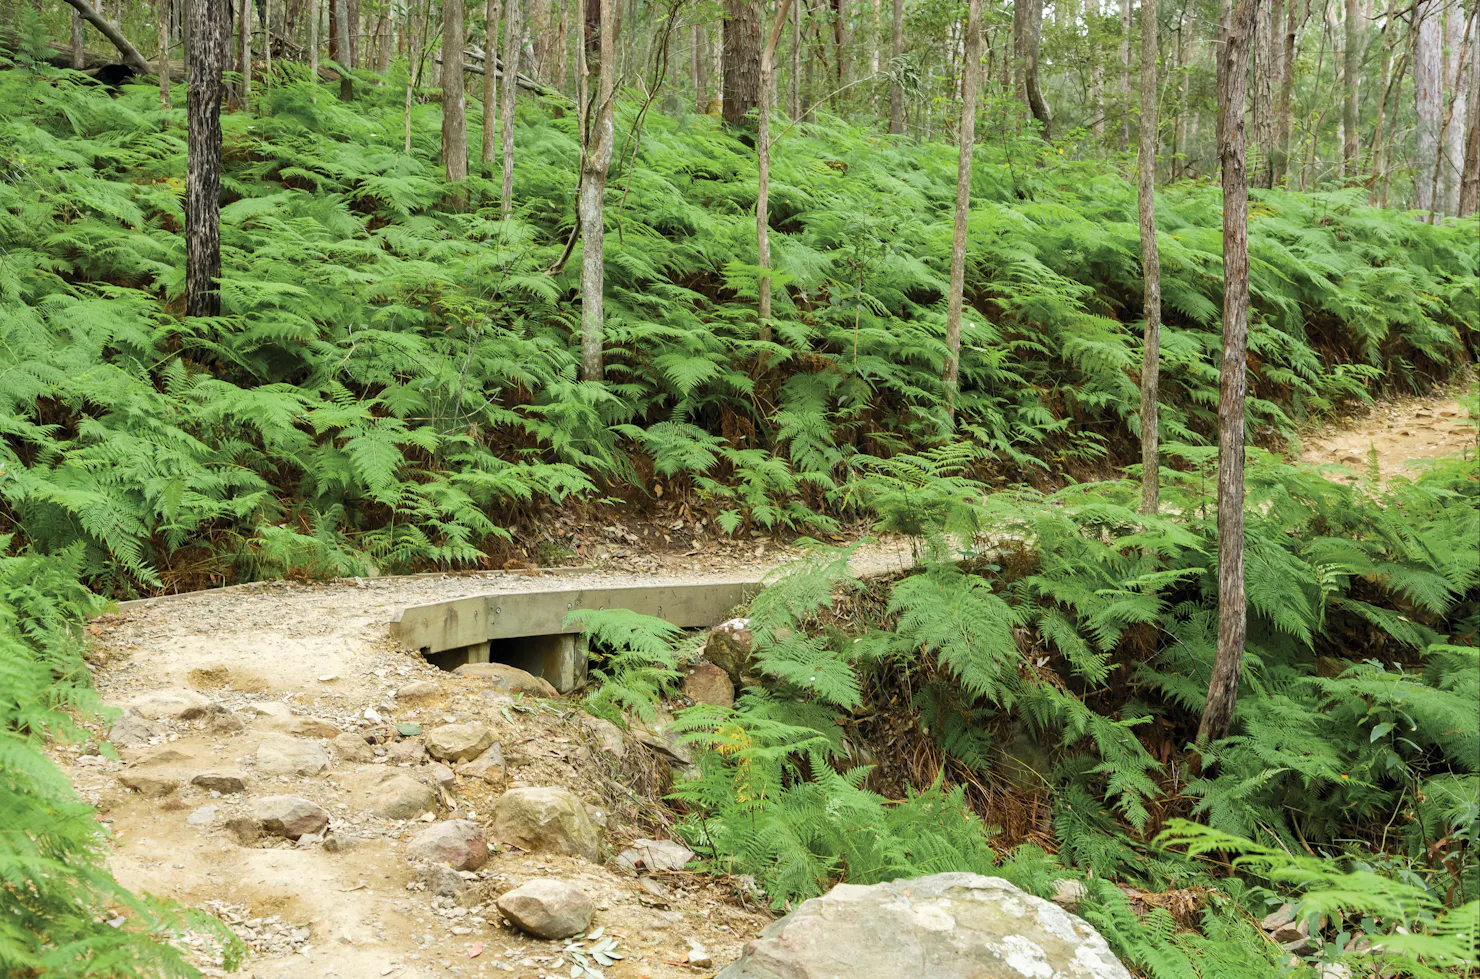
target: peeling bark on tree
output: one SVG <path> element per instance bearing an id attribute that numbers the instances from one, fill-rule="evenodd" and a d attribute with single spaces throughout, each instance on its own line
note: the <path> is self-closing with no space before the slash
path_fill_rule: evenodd
<path id="1" fill-rule="evenodd" d="M 614 141 L 615 59 L 620 27 L 620 0 L 586 0 L 588 9 L 594 7 L 599 23 L 599 43 L 592 53 L 588 35 L 587 58 L 594 52 L 599 59 L 596 101 L 584 158 L 579 203 L 579 215 L 583 235 L 581 282 L 582 310 L 580 378 L 584 381 L 599 381 L 603 379 L 604 293 L 604 198 Z"/>
<path id="2" fill-rule="evenodd" d="M 903 56 L 903 0 L 892 0 L 892 34 L 891 57 L 894 63 L 894 70 L 898 72 L 900 60 Z M 891 86 L 889 113 L 889 132 L 895 134 L 903 134 L 904 128 L 903 88 L 897 77 Z"/>
<path id="3" fill-rule="evenodd" d="M 1142 32 L 1138 196 L 1138 208 L 1143 280 L 1144 337 L 1140 392 L 1141 398 L 1142 514 L 1151 515 L 1157 513 L 1159 492 L 1159 440 L 1158 407 L 1161 300 L 1159 253 L 1157 241 L 1154 196 L 1157 142 L 1157 12 L 1155 0 L 1142 0 L 1141 15 Z"/>
<path id="4" fill-rule="evenodd" d="M 1219 154 L 1222 174 L 1224 275 L 1222 360 L 1220 371 L 1218 479 L 1218 637 L 1214 667 L 1198 735 L 1200 744 L 1222 739 L 1231 732 L 1242 671 L 1247 622 L 1244 577 L 1244 469 L 1249 289 L 1246 158 L 1244 111 L 1247 91 L 1250 36 L 1259 0 L 1238 0 L 1224 32 L 1221 48 Z"/>
<path id="5" fill-rule="evenodd" d="M 350 73 L 350 68 L 353 64 L 350 42 L 351 31 L 349 15 L 349 0 L 332 0 L 332 13 L 336 27 L 336 33 L 332 40 L 334 45 L 333 54 L 334 60 L 341 66 L 340 99 L 347 102 L 353 100 L 353 80 Z"/>
<path id="6" fill-rule="evenodd" d="M 724 121 L 733 125 L 740 123 L 751 110 L 757 107 L 759 99 L 759 73 L 761 50 L 761 12 L 759 0 L 725 0 L 725 17 L 723 27 L 723 79 L 722 114 Z"/>
<path id="7" fill-rule="evenodd" d="M 190 21 L 189 84 L 187 88 L 187 174 L 185 199 L 186 245 L 186 315 L 191 316 L 214 316 L 220 313 L 219 275 L 221 270 L 219 224 L 222 133 L 220 124 L 221 82 L 226 35 L 225 0 L 191 0 L 187 5 Z"/>
<path id="8" fill-rule="evenodd" d="M 1413 67 L 1417 121 L 1417 150 L 1414 195 L 1414 207 L 1429 211 L 1434 205 L 1432 177 L 1438 162 L 1442 80 L 1442 5 L 1440 0 L 1421 0 L 1414 8 L 1415 32 Z"/>
<path id="9" fill-rule="evenodd" d="M 459 184 L 466 180 L 468 172 L 466 117 L 466 99 L 463 68 L 464 46 L 463 0 L 449 0 L 443 4 L 443 45 L 446 52 L 442 65 L 443 112 L 441 142 L 441 151 L 447 181 Z"/>
<path id="10" fill-rule="evenodd" d="M 964 307 L 964 277 L 970 201 L 970 188 L 978 93 L 980 86 L 981 37 L 981 0 L 969 0 L 964 47 L 960 135 L 950 282 L 946 326 L 947 353 L 942 376 L 947 422 L 954 429 L 960 370 L 961 326 Z"/>
<path id="11" fill-rule="evenodd" d="M 498 98 L 498 71 L 485 71 L 483 75 L 483 119 L 481 153 L 481 163 L 490 164 L 494 162 L 497 144 L 495 119 L 497 114 Z M 493 65 L 497 63 L 497 47 L 500 13 L 498 0 L 487 0 L 485 14 L 486 22 L 484 52 L 484 65 Z"/>
<path id="12" fill-rule="evenodd" d="M 503 86 L 501 120 L 502 163 L 501 170 L 501 213 L 506 219 L 512 212 L 514 153 L 514 122 L 515 118 L 517 85 L 508 84 Z M 519 0 L 506 0 L 505 23 L 505 36 L 503 62 L 504 70 L 514 74 L 518 73 L 519 41 L 521 29 Z"/>

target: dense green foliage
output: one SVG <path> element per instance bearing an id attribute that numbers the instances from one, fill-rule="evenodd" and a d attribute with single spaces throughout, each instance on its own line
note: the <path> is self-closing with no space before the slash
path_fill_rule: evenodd
<path id="1" fill-rule="evenodd" d="M 955 155 L 946 145 L 883 140 L 832 120 L 786 133 L 773 155 L 776 341 L 763 344 L 754 323 L 753 152 L 709 117 L 648 115 L 641 136 L 620 143 L 607 207 L 608 367 L 604 384 L 574 380 L 575 267 L 552 270 L 569 234 L 577 148 L 574 115 L 531 104 L 521 110 L 516 218 L 498 221 L 484 176 L 469 181 L 470 208 L 449 199 L 436 162 L 436 105 L 415 107 L 412 153 L 403 153 L 397 70 L 349 108 L 288 81 L 261 93 L 268 112 L 226 116 L 223 316 L 182 318 L 184 113 L 161 111 L 150 87 L 107 91 L 25 71 L 0 71 L 0 546 L 0 751 L 0 890 L 25 897 L 24 920 L 0 938 L 6 968 L 84 975 L 89 956 L 147 975 L 175 968 L 168 951 L 101 925 L 103 904 L 129 901 L 97 867 L 98 831 L 36 746 L 71 732 L 67 711 L 90 711 L 72 630 L 100 593 L 117 595 L 281 573 L 336 574 L 478 564 L 504 545 L 508 525 L 555 501 L 617 497 L 642 507 L 655 480 L 727 529 L 823 530 L 856 515 L 921 536 L 929 567 L 892 585 L 875 620 L 822 623 L 844 570 L 787 577 L 756 603 L 760 665 L 768 679 L 725 717 L 699 709 L 682 722 L 707 751 L 701 777 L 680 789 L 694 835 L 721 864 L 755 875 L 777 900 L 813 893 L 828 880 L 999 864 L 963 773 L 992 774 L 1000 725 L 1010 712 L 1059 755 L 1044 776 L 1058 789 L 1057 856 L 1020 848 L 1005 871 L 1039 892 L 1069 872 L 1182 888 L 1214 880 L 1184 858 L 1147 849 L 1168 816 L 1194 815 L 1224 833 L 1329 852 L 1373 848 L 1380 873 L 1457 901 L 1476 897 L 1476 584 L 1474 473 L 1450 468 L 1374 500 L 1270 460 L 1251 471 L 1251 657 L 1238 736 L 1204 749 L 1211 771 L 1171 786 L 1148 729 L 1181 760 L 1210 666 L 1214 531 L 1203 487 L 1216 385 L 1220 258 L 1216 191 L 1187 183 L 1162 196 L 1164 431 L 1171 440 L 1166 519 L 1137 519 L 1127 484 L 984 493 L 989 480 L 1104 475 L 1132 457 L 1140 284 L 1132 186 L 1021 138 L 987 151 L 975 178 L 958 441 L 944 443 L 939 381 Z M 1475 221 L 1427 226 L 1339 195 L 1256 194 L 1253 225 L 1252 426 L 1263 442 L 1378 388 L 1419 389 L 1446 375 L 1474 344 Z M 1175 932 L 1170 917 L 1138 922 L 1120 892 L 1096 882 L 1091 916 L 1151 975 L 1193 975 L 1214 945 L 1229 975 L 1274 976 L 1275 957 L 1241 922 L 1242 909 L 1290 879 L 1261 867 L 1248 884 L 1222 881 L 1196 935 Z M 949 760 L 941 779 L 888 806 L 840 756 L 845 723 L 900 675 L 916 681 L 907 699 Z M 642 619 L 611 617 L 593 626 L 612 654 L 593 710 L 640 713 L 675 673 L 674 637 Z M 945 533 L 1007 553 L 960 568 L 942 561 Z"/>

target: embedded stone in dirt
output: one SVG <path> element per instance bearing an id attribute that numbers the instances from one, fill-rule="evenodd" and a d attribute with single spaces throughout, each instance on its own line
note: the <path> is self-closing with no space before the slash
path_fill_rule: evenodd
<path id="1" fill-rule="evenodd" d="M 213 704 L 205 709 L 205 724 L 207 731 L 213 734 L 231 734 L 243 731 L 245 727 L 245 723 L 239 715 L 224 706 Z"/>
<path id="2" fill-rule="evenodd" d="M 566 938 L 584 931 L 589 927 L 595 908 L 591 898 L 575 886 L 559 880 L 542 879 L 528 882 L 498 898 L 497 905 L 502 914 L 523 931 L 544 939 Z"/>
<path id="3" fill-rule="evenodd" d="M 109 738 L 116 746 L 127 747 L 146 745 L 150 739 L 166 737 L 167 731 L 162 725 L 145 718 L 131 707 L 113 725 L 109 732 Z"/>
<path id="4" fill-rule="evenodd" d="M 560 787 L 512 788 L 495 801 L 491 830 L 497 839 L 531 852 L 557 852 L 581 857 L 594 863 L 600 859 L 600 836 L 580 800 L 568 790 Z"/>
<path id="5" fill-rule="evenodd" d="M 317 774 L 329 768 L 329 758 L 319 744 L 280 734 L 270 734 L 259 743 L 256 754 L 256 764 L 258 772 L 265 775 L 298 775 L 305 776 Z"/>
<path id="6" fill-rule="evenodd" d="M 735 618 L 722 623 L 712 629 L 706 642 L 704 654 L 708 661 L 720 667 L 728 676 L 737 688 L 741 682 L 741 674 L 750 666 L 753 643 L 753 636 L 749 628 L 750 622 L 748 618 Z"/>
<path id="7" fill-rule="evenodd" d="M 407 740 L 393 743 L 387 747 L 387 759 L 392 764 L 422 765 L 427 761 L 427 750 L 420 742 Z"/>
<path id="8" fill-rule="evenodd" d="M 123 786 L 148 798 L 158 798 L 166 796 L 174 792 L 180 784 L 178 779 L 132 771 L 120 774 L 117 779 Z"/>
<path id="9" fill-rule="evenodd" d="M 679 843 L 667 840 L 638 839 L 613 860 L 614 866 L 635 874 L 640 869 L 652 872 L 681 871 L 695 855 L 691 850 Z"/>
<path id="10" fill-rule="evenodd" d="M 817 979 L 842 975 L 855 979 L 892 979 L 904 975 L 927 975 L 935 979 L 1023 979 L 1024 975 L 1052 979 L 1131 979 L 1130 973 L 1113 955 L 1104 939 L 1085 921 L 1002 880 L 969 873 L 949 873 L 870 886 L 840 884 L 822 897 L 808 900 L 790 914 L 766 928 L 717 979 Z"/>
<path id="11" fill-rule="evenodd" d="M 445 864 L 437 862 L 423 862 L 418 869 L 418 876 L 421 881 L 435 896 L 451 898 L 455 898 L 467 889 L 468 884 L 457 871 Z"/>
<path id="12" fill-rule="evenodd" d="M 269 834 L 281 836 L 296 840 L 305 835 L 322 833 L 328 826 L 329 814 L 322 808 L 308 800 L 297 796 L 278 795 L 265 797 L 256 802 L 253 812 L 262 829 Z"/>
<path id="13" fill-rule="evenodd" d="M 436 784 L 450 790 L 456 785 L 456 776 L 451 768 L 441 763 L 433 763 L 429 768 L 428 772 Z"/>
<path id="14" fill-rule="evenodd" d="M 395 694 L 397 701 L 416 702 L 434 699 L 441 695 L 441 686 L 431 681 L 422 680 L 413 682 L 398 689 Z"/>
<path id="15" fill-rule="evenodd" d="M 414 819 L 429 811 L 435 811 L 437 797 L 431 789 L 410 776 L 402 773 L 396 773 L 390 775 L 375 786 L 374 790 L 377 800 L 374 811 L 386 818 L 400 820 Z"/>
<path id="16" fill-rule="evenodd" d="M 494 736 L 488 728 L 480 723 L 471 723 L 442 725 L 426 734 L 426 750 L 436 759 L 446 761 L 463 761 L 476 758 L 494 743 Z"/>
<path id="17" fill-rule="evenodd" d="M 224 823 L 224 829 L 235 838 L 238 843 L 243 846 L 249 846 L 261 838 L 261 827 L 257 820 L 249 817 L 238 816 L 230 818 Z"/>
<path id="18" fill-rule="evenodd" d="M 408 859 L 446 864 L 456 870 L 476 870 L 488 860 L 488 849 L 481 828 L 470 820 L 451 820 L 433 824 L 415 835 L 409 843 L 406 850 Z"/>
<path id="19" fill-rule="evenodd" d="M 350 733 L 342 733 L 332 740 L 331 747 L 335 754 L 345 761 L 357 764 L 367 764 L 373 762 L 374 754 L 372 749 L 362 736 Z"/>
<path id="20" fill-rule="evenodd" d="M 312 716 L 295 714 L 288 705 L 276 702 L 253 704 L 252 707 L 260 717 L 259 726 L 266 729 L 303 737 L 333 739 L 341 733 L 336 726 Z"/>
<path id="21" fill-rule="evenodd" d="M 586 714 L 579 722 L 599 743 L 601 748 L 618 759 L 625 759 L 627 752 L 627 745 L 621 729 L 609 721 Z"/>
<path id="22" fill-rule="evenodd" d="M 552 699 L 559 696 L 558 691 L 549 681 L 507 664 L 501 663 L 470 663 L 458 666 L 452 671 L 456 674 L 484 680 L 509 693 Z"/>
<path id="23" fill-rule="evenodd" d="M 186 689 L 154 691 L 137 696 L 127 705 L 144 718 L 155 720 L 168 718 L 175 719 L 189 719 L 203 714 L 210 701 L 204 696 L 194 691 Z"/>
<path id="24" fill-rule="evenodd" d="M 235 794 L 244 792 L 246 788 L 244 779 L 239 774 L 229 773 L 205 772 L 197 775 L 191 779 L 191 784 L 209 791 L 214 791 L 224 794 Z"/>
<path id="25" fill-rule="evenodd" d="M 479 779 L 501 789 L 506 782 L 504 757 L 500 745 L 494 744 L 471 761 L 458 765 L 456 769 L 457 773 L 466 777 Z"/>
<path id="26" fill-rule="evenodd" d="M 683 695 L 697 704 L 706 704 L 728 708 L 733 706 L 735 698 L 734 686 L 725 670 L 712 662 L 700 661 L 686 671 L 683 689 Z"/>

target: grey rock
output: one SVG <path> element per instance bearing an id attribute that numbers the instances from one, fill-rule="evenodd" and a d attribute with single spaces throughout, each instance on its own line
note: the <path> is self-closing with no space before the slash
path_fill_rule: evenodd
<path id="1" fill-rule="evenodd" d="M 167 718 L 185 720 L 204 715 L 206 709 L 210 704 L 208 698 L 192 690 L 184 689 L 154 691 L 134 697 L 129 705 L 136 713 L 145 718 L 155 720 Z"/>
<path id="2" fill-rule="evenodd" d="M 238 844 L 244 846 L 249 846 L 257 842 L 261 836 L 261 826 L 255 819 L 243 816 L 229 818 L 224 824 L 224 829 L 235 838 Z"/>
<path id="3" fill-rule="evenodd" d="M 286 837 L 295 840 L 307 834 L 320 834 L 328 827 L 329 815 L 323 808 L 306 799 L 295 796 L 278 795 L 265 797 L 257 801 L 252 812 L 265 833 Z"/>
<path id="4" fill-rule="evenodd" d="M 167 731 L 163 725 L 145 718 L 134 709 L 129 709 L 113 725 L 109 733 L 110 740 L 117 746 L 130 747 L 145 745 L 152 739 L 166 737 Z"/>
<path id="5" fill-rule="evenodd" d="M 212 824 L 219 810 L 216 805 L 205 805 L 192 812 L 186 819 L 187 824 L 194 826 L 208 826 Z"/>
<path id="6" fill-rule="evenodd" d="M 456 766 L 457 773 L 465 777 L 479 779 L 499 789 L 506 785 L 506 775 L 504 758 L 500 745 L 494 744 L 474 759 Z"/>
<path id="7" fill-rule="evenodd" d="M 1065 907 L 1071 907 L 1076 906 L 1084 900 L 1088 893 L 1088 888 L 1083 882 L 1070 879 L 1062 879 L 1056 882 L 1054 893 L 1051 899 L 1055 903 Z"/>
<path id="8" fill-rule="evenodd" d="M 549 681 L 507 664 L 499 663 L 472 663 L 459 666 L 452 671 L 456 674 L 486 681 L 494 687 L 507 693 L 546 698 L 556 698 L 560 694 Z"/>
<path id="9" fill-rule="evenodd" d="M 395 695 L 397 700 L 408 702 L 418 702 L 434 699 L 440 696 L 442 692 L 441 687 L 432 681 L 422 680 L 413 682 L 398 689 Z"/>
<path id="10" fill-rule="evenodd" d="M 621 729 L 609 721 L 592 716 L 585 716 L 580 719 L 581 725 L 598 743 L 603 750 L 620 760 L 625 758 L 628 750 L 626 740 Z"/>
<path id="11" fill-rule="evenodd" d="M 292 775 L 309 776 L 325 771 L 329 766 L 328 756 L 318 743 L 279 734 L 270 734 L 259 743 L 256 754 L 256 766 L 259 773 L 266 775 Z"/>
<path id="12" fill-rule="evenodd" d="M 1025 893 L 1004 880 L 965 873 L 951 873 L 870 886 L 841 884 L 822 897 L 808 900 L 790 914 L 767 927 L 758 938 L 747 944 L 739 960 L 718 974 L 718 979 L 894 979 L 904 976 L 927 976 L 939 979 L 1131 979 L 1131 974 L 1113 955 L 1104 939 L 1086 922 L 1051 903 Z"/>
<path id="13" fill-rule="evenodd" d="M 742 673 L 749 668 L 752 656 L 753 642 L 749 618 L 736 618 L 722 623 L 712 629 L 707 639 L 704 652 L 706 658 L 725 672 L 735 687 L 740 686 Z"/>
<path id="14" fill-rule="evenodd" d="M 550 939 L 566 938 L 584 931 L 589 927 L 595 908 L 591 898 L 575 886 L 560 880 L 544 879 L 528 882 L 501 896 L 497 902 L 498 910 L 521 930 L 541 938 Z"/>
<path id="15" fill-rule="evenodd" d="M 191 784 L 208 791 L 214 791 L 224 794 L 236 794 L 245 792 L 246 788 L 245 781 L 239 774 L 227 772 L 202 772 L 191 779 Z"/>
<path id="16" fill-rule="evenodd" d="M 119 775 L 118 780 L 123 786 L 148 798 L 159 798 L 172 794 L 179 786 L 179 779 L 137 771 L 128 771 Z"/>
<path id="17" fill-rule="evenodd" d="M 427 761 L 428 752 L 421 742 L 408 740 L 395 742 L 387 746 L 387 756 L 390 763 L 397 764 L 421 765 Z"/>
<path id="18" fill-rule="evenodd" d="M 433 763 L 427 771 L 435 783 L 446 789 L 453 789 L 456 784 L 456 775 L 450 767 L 440 763 Z"/>
<path id="19" fill-rule="evenodd" d="M 652 872 L 681 871 L 695 856 L 694 852 L 677 842 L 666 840 L 638 839 L 628 848 L 622 851 L 613 861 L 614 866 L 632 873 L 637 873 L 639 869 Z"/>
<path id="20" fill-rule="evenodd" d="M 374 756 L 372 748 L 361 735 L 350 733 L 341 733 L 331 741 L 330 747 L 337 756 L 347 762 L 354 764 L 367 764 L 373 762 Z"/>
<path id="21" fill-rule="evenodd" d="M 245 730 L 245 723 L 239 715 L 229 709 L 219 705 L 212 705 L 206 709 L 204 720 L 206 729 L 210 733 L 216 735 L 234 734 Z"/>
<path id="22" fill-rule="evenodd" d="M 407 845 L 407 857 L 414 861 L 443 863 L 455 870 L 476 870 L 488 860 L 488 848 L 480 826 L 469 820 L 450 820 L 433 824 L 416 834 Z"/>
<path id="23" fill-rule="evenodd" d="M 432 757 L 442 761 L 463 761 L 476 758 L 494 743 L 494 736 L 488 728 L 481 724 L 473 723 L 443 725 L 432 730 L 426 735 L 426 750 Z"/>
<path id="24" fill-rule="evenodd" d="M 429 811 L 436 811 L 436 795 L 430 788 L 409 775 L 397 772 L 391 774 L 376 785 L 374 790 L 376 798 L 375 811 L 385 818 L 400 820 L 414 819 Z"/>
<path id="25" fill-rule="evenodd" d="M 446 864 L 434 861 L 421 863 L 418 868 L 418 877 L 435 896 L 450 898 L 455 898 L 467 888 L 467 883 L 458 872 Z"/>
<path id="26" fill-rule="evenodd" d="M 566 789 L 558 787 L 511 788 L 495 801 L 491 831 L 497 839 L 531 852 L 558 852 L 580 857 L 596 863 L 600 856 L 600 834 L 589 817 L 580 799 Z"/>

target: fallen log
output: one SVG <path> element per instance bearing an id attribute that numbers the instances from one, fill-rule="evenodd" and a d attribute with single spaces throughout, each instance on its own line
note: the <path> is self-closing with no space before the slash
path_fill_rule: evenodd
<path id="1" fill-rule="evenodd" d="M 65 0 L 82 18 L 101 32 L 116 47 L 126 64 L 139 75 L 149 75 L 154 73 L 153 67 L 114 25 L 108 22 L 97 9 L 85 0 Z"/>

